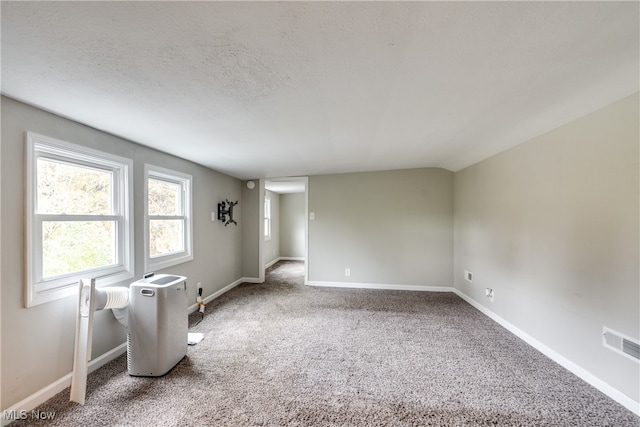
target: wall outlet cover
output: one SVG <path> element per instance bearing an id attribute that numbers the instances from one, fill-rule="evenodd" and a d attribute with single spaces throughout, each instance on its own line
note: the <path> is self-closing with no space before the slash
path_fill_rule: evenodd
<path id="1" fill-rule="evenodd" d="M 464 273 L 464 277 L 468 282 L 472 282 L 473 280 L 473 273 L 467 270 L 465 270 Z"/>
<path id="2" fill-rule="evenodd" d="M 494 301 L 494 293 L 492 288 L 486 288 L 485 293 L 486 297 L 492 302 Z"/>

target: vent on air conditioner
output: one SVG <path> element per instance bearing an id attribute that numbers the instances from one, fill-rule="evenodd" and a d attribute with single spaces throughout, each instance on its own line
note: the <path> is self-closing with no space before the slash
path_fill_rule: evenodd
<path id="1" fill-rule="evenodd" d="M 626 336 L 625 335 L 603 326 L 603 345 L 608 348 L 617 352 L 637 362 L 640 362 L 640 344 L 638 341 Z"/>
<path id="2" fill-rule="evenodd" d="M 130 371 L 132 370 L 131 349 L 131 335 L 129 332 L 127 335 L 127 370 Z"/>

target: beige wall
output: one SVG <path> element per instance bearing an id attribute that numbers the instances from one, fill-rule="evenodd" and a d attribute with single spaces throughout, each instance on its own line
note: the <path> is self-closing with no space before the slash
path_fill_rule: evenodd
<path id="1" fill-rule="evenodd" d="M 188 296 L 190 304 L 195 304 L 197 282 L 202 282 L 205 297 L 242 277 L 242 225 L 225 227 L 220 221 L 210 221 L 211 212 L 216 212 L 218 202 L 225 199 L 241 199 L 240 181 L 181 159 L 138 145 L 7 98 L 2 97 L 1 191 L 2 195 L 1 249 L 2 253 L 1 289 L 2 297 L 2 353 L 1 357 L 2 397 L 1 408 L 7 408 L 71 372 L 72 366 L 77 298 L 69 297 L 26 309 L 23 304 L 24 228 L 25 221 L 23 183 L 25 159 L 24 132 L 30 131 L 133 159 L 134 165 L 135 280 L 141 278 L 143 271 L 144 204 L 142 200 L 145 162 L 193 175 L 193 204 L 194 260 L 168 269 L 173 273 L 188 276 Z M 125 329 L 114 318 L 110 311 L 96 312 L 92 354 L 95 358 L 125 342 Z"/>
<path id="2" fill-rule="evenodd" d="M 455 287 L 555 351 L 635 400 L 640 400 L 639 391 L 640 365 L 601 346 L 602 327 L 607 326 L 636 339 L 640 338 L 639 293 L 639 122 L 638 98 L 636 94 L 510 150 L 458 172 L 454 175 L 455 215 Z M 486 286 L 494 289 L 494 303 L 489 302 L 484 294 Z M 473 271 L 473 283 L 464 281 L 464 269 Z"/>
<path id="3" fill-rule="evenodd" d="M 263 265 L 266 265 L 280 257 L 280 194 L 265 190 L 265 198 L 268 197 L 271 199 L 271 238 L 264 241 L 263 250 Z"/>
<path id="4" fill-rule="evenodd" d="M 305 256 L 305 193 L 293 193 L 291 194 L 280 194 L 280 256 L 285 257 L 301 258 Z"/>
<path id="5" fill-rule="evenodd" d="M 453 174 L 443 169 L 426 168 L 419 169 L 313 176 L 309 178 L 309 211 L 314 213 L 315 219 L 309 221 L 309 281 L 314 282 L 335 282 L 430 286 L 452 286 L 453 248 L 453 210 L 452 196 Z M 345 268 L 351 268 L 351 277 L 345 277 Z"/>

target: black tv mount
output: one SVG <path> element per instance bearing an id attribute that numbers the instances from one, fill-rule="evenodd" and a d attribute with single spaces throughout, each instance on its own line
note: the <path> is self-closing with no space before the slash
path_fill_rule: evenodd
<path id="1" fill-rule="evenodd" d="M 218 203 L 218 220 L 225 222 L 225 227 L 233 222 L 237 227 L 237 222 L 233 218 L 233 207 L 238 204 L 238 201 L 232 202 L 231 203 L 228 199 L 224 202 Z M 228 214 L 228 219 L 226 218 Z"/>

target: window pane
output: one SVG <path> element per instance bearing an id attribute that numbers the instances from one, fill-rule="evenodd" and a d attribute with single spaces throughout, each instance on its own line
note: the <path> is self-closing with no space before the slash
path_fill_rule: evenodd
<path id="1" fill-rule="evenodd" d="M 150 248 L 150 256 L 153 257 L 171 253 L 184 251 L 184 220 L 150 220 L 149 230 L 150 236 L 149 242 Z"/>
<path id="2" fill-rule="evenodd" d="M 37 212 L 49 214 L 65 214 L 96 215 L 103 214 L 108 215 L 112 214 L 113 186 L 113 173 L 109 171 L 56 161 L 38 157 L 37 164 Z"/>
<path id="3" fill-rule="evenodd" d="M 43 274 L 44 278 L 117 264 L 116 247 L 116 221 L 80 221 L 76 222 L 64 221 L 43 221 Z"/>
<path id="4" fill-rule="evenodd" d="M 182 184 L 149 178 L 148 183 L 148 215 L 182 215 Z"/>

